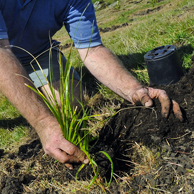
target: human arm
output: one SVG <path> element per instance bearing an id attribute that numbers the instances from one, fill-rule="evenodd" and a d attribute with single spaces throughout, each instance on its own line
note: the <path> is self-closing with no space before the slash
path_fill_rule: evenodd
<path id="1" fill-rule="evenodd" d="M 62 132 L 56 119 L 51 113 L 45 104 L 37 94 L 27 87 L 26 88 L 25 84 L 32 85 L 30 81 L 27 79 L 28 77 L 24 69 L 12 52 L 10 48 L 8 39 L 0 40 L 0 90 L 28 121 L 32 127 L 36 130 L 40 138 L 45 152 L 53 157 L 63 163 L 74 163 L 81 162 L 88 163 L 86 156 L 79 149 L 64 138 Z M 68 164 L 68 168 L 72 168 L 72 165 Z"/>
<path id="2" fill-rule="evenodd" d="M 78 49 L 81 58 L 84 62 L 86 66 L 93 75 L 102 83 L 116 93 L 133 104 L 139 101 L 145 106 L 149 107 L 153 105 L 152 99 L 157 98 L 160 100 L 162 108 L 162 114 L 164 117 L 168 117 L 171 105 L 171 101 L 164 90 L 156 89 L 148 87 L 146 88 L 141 85 L 130 73 L 114 55 L 106 48 L 102 45 L 100 45 L 92 48 Z M 181 111 L 178 103 L 172 100 L 172 108 L 176 117 L 181 121 L 183 120 Z"/>

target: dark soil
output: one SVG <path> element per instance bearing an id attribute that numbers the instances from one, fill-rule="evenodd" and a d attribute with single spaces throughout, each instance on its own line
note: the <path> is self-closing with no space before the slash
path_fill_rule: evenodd
<path id="1" fill-rule="evenodd" d="M 96 152 L 103 150 L 109 153 L 114 163 L 114 171 L 117 176 L 118 182 L 122 182 L 122 177 L 129 176 L 130 180 L 128 184 L 121 188 L 120 184 L 116 184 L 114 180 L 109 189 L 112 193 L 126 190 L 134 193 L 139 192 L 149 186 L 149 189 L 159 193 L 163 191 L 168 191 L 172 193 L 177 193 L 181 189 L 192 193 L 194 184 L 193 177 L 188 175 L 193 173 L 194 157 L 193 146 L 194 148 L 194 108 L 194 66 L 189 71 L 177 84 L 160 87 L 166 90 L 169 96 L 180 104 L 184 117 L 184 122 L 181 122 L 175 118 L 172 111 L 167 120 L 161 117 L 161 108 L 158 100 L 154 100 L 154 106 L 152 109 L 139 106 L 133 106 L 127 102 L 124 102 L 121 107 L 121 111 L 117 114 L 104 126 L 99 135 L 99 140 L 96 146 L 91 152 Z M 0 194 L 30 193 L 23 189 L 33 181 L 37 181 L 45 178 L 50 181 L 53 177 L 61 183 L 70 182 L 75 175 L 79 166 L 75 166 L 75 170 L 71 171 L 71 176 L 63 164 L 56 163 L 53 159 L 48 156 L 43 156 L 43 152 L 40 141 L 35 134 L 35 139 L 27 144 L 20 146 L 17 153 L 6 154 L 4 150 L 0 149 L 0 163 L 5 169 L 1 172 L 0 170 Z M 133 149 L 135 145 L 144 146 L 152 152 L 155 158 L 155 161 L 152 166 L 156 173 L 154 174 L 150 170 L 139 174 L 135 174 L 136 167 L 133 162 L 141 164 L 143 155 Z M 106 158 L 102 155 L 98 155 L 94 160 L 99 164 L 101 176 L 109 179 L 110 175 L 110 164 Z M 24 168 L 25 163 L 29 163 L 29 168 L 33 168 L 38 161 L 39 166 L 38 173 L 41 173 L 41 176 L 36 176 L 26 171 L 22 173 L 21 169 Z M 90 178 L 92 170 L 90 166 L 86 166 L 81 172 L 77 178 L 81 180 L 86 180 Z M 37 193 L 58 193 L 57 189 L 54 187 L 45 190 L 37 191 Z M 54 166 L 54 170 L 50 173 L 50 169 Z"/>
<path id="2" fill-rule="evenodd" d="M 128 102 L 123 103 L 120 110 L 99 132 L 99 140 L 95 147 L 91 150 L 91 153 L 96 153 L 101 150 L 107 152 L 111 157 L 114 163 L 115 181 L 114 179 L 106 193 L 141 193 L 147 189 L 152 193 L 194 193 L 194 180 L 193 176 L 194 172 L 194 112 L 194 66 L 192 66 L 189 72 L 184 75 L 178 83 L 172 85 L 160 87 L 165 90 L 170 97 L 178 102 L 182 110 L 184 118 L 183 123 L 175 118 L 172 111 L 167 119 L 161 118 L 161 107 L 159 101 L 155 98 L 153 108 L 144 108 L 141 106 L 133 106 Z M 64 193 L 59 188 L 51 185 L 42 185 L 40 180 L 45 180 L 52 183 L 53 179 L 65 186 L 73 180 L 80 165 L 74 166 L 74 170 L 69 171 L 64 165 L 57 162 L 50 157 L 45 155 L 38 137 L 32 129 L 31 134 L 31 140 L 20 146 L 16 152 L 11 152 L 0 148 L 0 193 L 3 194 L 52 194 Z M 110 176 L 110 162 L 101 154 L 97 154 L 94 159 L 100 167 L 100 174 L 102 178 L 109 180 Z M 92 169 L 88 164 L 78 175 L 78 180 L 87 180 L 91 179 Z M 134 13 L 135 16 L 138 17 L 156 12 L 164 8 L 160 6 Z M 125 23 L 117 26 L 113 26 L 109 28 L 99 29 L 103 33 L 115 30 L 131 24 Z M 101 99 L 98 106 L 108 104 L 109 100 Z M 37 183 L 35 189 L 29 190 L 30 186 L 33 182 Z M 60 47 L 63 49 L 69 48 L 72 44 L 67 44 Z M 147 164 L 150 158 L 149 153 L 153 156 L 151 164 Z M 6 125 L 12 128 L 12 124 L 7 121 Z M 191 59 L 194 65 L 194 55 Z M 132 1 L 130 2 L 137 3 L 142 1 Z M 142 161 L 147 157 L 146 162 Z M 21 118 L 17 121 L 21 123 Z M 148 168 L 143 168 L 146 164 Z M 98 193 L 92 191 L 89 193 Z M 129 20 L 131 23 L 134 19 Z M 140 173 L 141 168 L 143 169 Z"/>

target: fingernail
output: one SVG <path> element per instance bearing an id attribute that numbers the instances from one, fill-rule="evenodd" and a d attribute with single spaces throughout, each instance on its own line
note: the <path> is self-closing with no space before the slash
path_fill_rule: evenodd
<path id="1" fill-rule="evenodd" d="M 151 100 L 149 102 L 148 100 L 145 104 L 145 107 L 149 107 L 153 105 L 151 104 L 153 104 Z"/>
<path id="2" fill-rule="evenodd" d="M 73 170 L 73 167 L 69 167 L 70 170 Z"/>
<path id="3" fill-rule="evenodd" d="M 184 120 L 182 114 L 180 114 L 176 113 L 175 116 L 176 118 L 180 120 L 180 122 L 184 122 L 182 121 Z"/>
<path id="4" fill-rule="evenodd" d="M 83 162 L 84 164 L 88 164 L 89 163 L 89 159 L 85 159 Z"/>

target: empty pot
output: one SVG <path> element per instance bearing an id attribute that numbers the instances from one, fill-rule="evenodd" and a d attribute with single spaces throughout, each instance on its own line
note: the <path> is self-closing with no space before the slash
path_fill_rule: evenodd
<path id="1" fill-rule="evenodd" d="M 176 51 L 176 47 L 172 45 L 168 45 L 164 46 L 161 46 L 154 49 L 148 52 L 144 55 L 144 59 L 146 63 L 149 77 L 150 84 L 153 85 L 167 85 L 175 83 L 180 80 L 180 79 L 184 74 L 182 66 L 179 58 Z"/>

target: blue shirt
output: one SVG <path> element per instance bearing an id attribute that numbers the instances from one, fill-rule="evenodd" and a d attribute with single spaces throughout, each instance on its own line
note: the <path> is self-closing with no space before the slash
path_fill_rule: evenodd
<path id="1" fill-rule="evenodd" d="M 91 0 L 26 0 L 25 4 L 22 0 L 0 0 L 0 39 L 4 39 L 8 38 L 11 45 L 15 45 L 20 47 L 26 50 L 35 56 L 41 53 L 50 47 L 52 41 L 52 45 L 58 44 L 58 42 L 54 40 L 50 41 L 50 38 L 64 25 L 70 36 L 73 41 L 76 48 L 86 48 L 96 46 L 102 44 L 100 36 L 98 29 L 93 4 L 92 6 Z M 12 47 L 12 50 L 22 63 L 27 63 L 32 59 L 29 54 L 20 49 Z"/>

